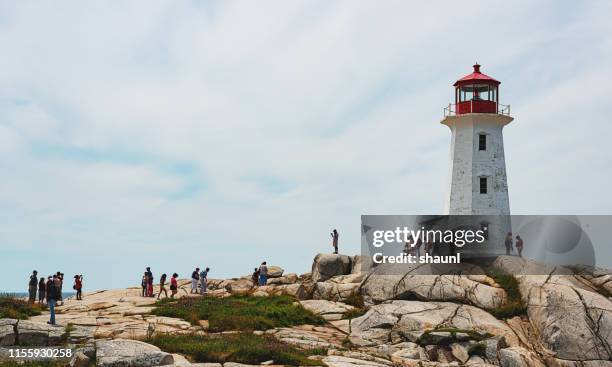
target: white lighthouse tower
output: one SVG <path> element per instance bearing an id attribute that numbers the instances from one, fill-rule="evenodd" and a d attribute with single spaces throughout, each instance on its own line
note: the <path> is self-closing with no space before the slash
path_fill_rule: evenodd
<path id="1" fill-rule="evenodd" d="M 455 102 L 445 109 L 445 115 L 441 123 L 449 127 L 451 131 L 450 185 L 444 214 L 457 215 L 488 216 L 485 225 L 489 226 L 490 240 L 495 243 L 487 247 L 491 255 L 505 252 L 503 240 L 510 228 L 510 211 L 502 129 L 514 119 L 509 115 L 510 107 L 499 104 L 499 88 L 500 82 L 482 73 L 479 65 L 475 63 L 473 72 L 455 82 Z"/>

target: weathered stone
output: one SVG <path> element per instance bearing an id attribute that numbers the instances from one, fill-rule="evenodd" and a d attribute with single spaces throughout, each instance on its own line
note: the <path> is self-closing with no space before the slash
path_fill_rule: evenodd
<path id="1" fill-rule="evenodd" d="M 15 327 L 17 323 L 17 319 L 0 319 L 0 346 L 7 346 L 14 345 L 16 341 Z"/>
<path id="2" fill-rule="evenodd" d="M 44 323 L 33 322 L 28 320 L 19 320 L 17 324 L 17 334 L 20 345 L 39 346 L 48 346 L 61 345 L 67 336 L 64 327 L 61 326 L 51 325 Z"/>
<path id="3" fill-rule="evenodd" d="M 404 347 L 390 355 L 391 361 L 399 364 L 403 364 L 412 362 L 408 360 L 419 360 L 425 358 L 425 352 L 421 347 L 414 343 L 402 343 Z"/>
<path id="4" fill-rule="evenodd" d="M 282 276 L 285 270 L 278 266 L 268 266 L 268 278 L 277 278 Z"/>
<path id="5" fill-rule="evenodd" d="M 321 282 L 331 278 L 333 276 L 350 274 L 352 265 L 352 258 L 346 255 L 332 254 L 317 254 L 313 262 L 311 274 L 312 274 L 312 282 Z"/>
<path id="6" fill-rule="evenodd" d="M 373 273 L 368 275 L 361 285 L 360 290 L 364 297 L 374 303 L 379 303 L 389 300 L 393 300 L 414 298 L 431 301 L 455 301 L 472 305 L 483 308 L 495 308 L 504 304 L 507 298 L 504 289 L 489 285 L 490 278 L 483 282 L 476 281 L 467 276 L 455 275 L 402 274 L 392 275 L 375 273 L 381 270 L 376 269 Z M 421 271 L 426 271 L 421 267 Z"/>
<path id="7" fill-rule="evenodd" d="M 480 343 L 484 343 L 485 347 L 485 357 L 490 361 L 497 361 L 498 357 L 498 351 L 503 348 L 507 347 L 504 337 L 496 336 L 495 337 L 487 338 Z"/>
<path id="8" fill-rule="evenodd" d="M 81 351 L 76 351 L 69 364 L 70 367 L 86 367 L 90 365 L 91 359 Z"/>
<path id="9" fill-rule="evenodd" d="M 342 319 L 345 313 L 354 309 L 354 307 L 343 303 L 324 300 L 304 300 L 300 302 L 303 307 L 312 312 L 316 314 L 321 316 L 327 320 L 334 321 Z"/>
<path id="10" fill-rule="evenodd" d="M 315 283 L 314 289 L 312 297 L 314 299 L 322 300 L 337 301 L 341 302 L 351 298 L 358 293 L 359 289 L 359 284 L 357 283 L 340 284 L 327 281 L 325 282 L 319 282 Z"/>
<path id="11" fill-rule="evenodd" d="M 539 360 L 533 353 L 521 347 L 512 347 L 499 350 L 499 359 L 501 367 L 545 367 L 544 363 Z"/>
<path id="12" fill-rule="evenodd" d="M 278 285 L 293 284 L 297 282 L 298 278 L 297 274 L 293 273 L 291 273 L 280 277 L 272 278 L 268 280 L 268 285 Z"/>
<path id="13" fill-rule="evenodd" d="M 576 360 L 607 360 L 612 358 L 612 301 L 598 293 L 594 292 L 591 286 L 586 284 L 575 276 L 570 269 L 563 267 L 553 267 L 527 260 L 509 256 L 503 256 L 496 259 L 495 266 L 517 275 L 519 287 L 523 301 L 526 305 L 530 322 L 544 347 L 554 352 L 559 359 Z M 533 274 L 542 274 L 542 267 L 547 267 L 552 275 L 530 275 Z"/>
<path id="14" fill-rule="evenodd" d="M 358 318 L 353 319 L 351 325 L 351 336 L 380 343 L 390 340 L 407 341 L 412 332 L 417 332 L 425 330 L 433 330 L 439 328 L 453 328 L 459 330 L 469 330 L 481 333 L 503 336 L 508 340 L 510 345 L 518 345 L 518 339 L 512 330 L 505 324 L 486 312 L 473 306 L 444 302 L 396 301 L 373 306 L 366 314 Z"/>
<path id="15" fill-rule="evenodd" d="M 458 343 L 452 343 L 450 346 L 452 355 L 458 360 L 462 363 L 466 363 L 469 358 L 469 354 L 467 349 L 462 345 Z"/>
<path id="16" fill-rule="evenodd" d="M 174 359 L 172 355 L 162 351 L 158 348 L 152 345 L 142 342 L 134 340 L 117 339 L 113 340 L 97 340 L 95 344 L 97 352 L 96 361 L 96 365 L 100 367 L 145 367 L 165 365 L 170 365 L 174 363 Z"/>
<path id="17" fill-rule="evenodd" d="M 340 356 L 326 356 L 322 361 L 329 367 L 385 367 L 387 365 L 376 362 L 357 359 Z"/>

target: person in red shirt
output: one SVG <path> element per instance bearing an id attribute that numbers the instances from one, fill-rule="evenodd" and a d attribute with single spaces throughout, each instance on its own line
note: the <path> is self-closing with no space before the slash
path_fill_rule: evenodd
<path id="1" fill-rule="evenodd" d="M 74 278 L 74 283 L 73 287 L 76 291 L 76 299 L 78 300 L 82 300 L 82 288 L 83 282 L 82 284 L 83 279 L 83 275 L 75 275 Z"/>
<path id="2" fill-rule="evenodd" d="M 171 278 L 170 283 L 171 297 L 169 298 L 174 298 L 175 294 L 177 293 L 178 285 L 177 280 L 178 274 L 176 273 L 174 273 Z"/>

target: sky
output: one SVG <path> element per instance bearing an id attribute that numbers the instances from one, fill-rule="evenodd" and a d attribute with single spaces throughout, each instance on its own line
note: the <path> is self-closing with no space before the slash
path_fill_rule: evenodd
<path id="1" fill-rule="evenodd" d="M 176 272 L 187 278 L 195 266 L 211 267 L 210 277 L 243 276 L 264 260 L 298 274 L 309 271 L 315 253 L 331 251 L 330 229 L 339 229 L 341 253 L 356 254 L 360 248 L 360 215 L 365 214 L 439 214 L 443 209 L 448 183 L 450 132 L 440 121 L 453 96 L 452 84 L 480 62 L 483 72 L 501 81 L 500 103 L 510 104 L 514 122 L 505 128 L 504 135 L 511 210 L 513 214 L 610 214 L 612 87 L 612 2 L 603 1 L 449 1 L 412 3 L 403 1 L 210 1 L 52 2 L 0 1 L 0 267 L 1 291 L 25 291 L 30 271 L 37 269 L 42 276 L 60 270 L 68 275 L 85 274 L 85 290 L 137 286 L 146 265 L 156 274 Z"/>

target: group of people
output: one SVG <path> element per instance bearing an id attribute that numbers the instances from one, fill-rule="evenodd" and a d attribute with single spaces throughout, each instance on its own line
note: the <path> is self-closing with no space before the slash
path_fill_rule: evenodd
<path id="1" fill-rule="evenodd" d="M 202 270 L 198 267 L 196 267 L 191 276 L 191 289 L 190 293 L 198 293 L 204 295 L 207 290 L 208 273 L 210 270 L 209 266 Z"/>
<path id="2" fill-rule="evenodd" d="M 35 304 L 38 292 L 38 303 L 43 304 L 47 304 L 50 296 L 49 288 L 54 285 L 57 292 L 55 300 L 63 304 L 63 299 L 62 295 L 64 280 L 64 273 L 58 271 L 56 274 L 47 276 L 47 278 L 43 277 L 38 278 L 38 273 L 35 269 L 30 276 L 28 287 L 28 301 Z M 75 290 L 77 300 L 82 300 L 83 275 L 75 275 L 74 277 L 73 290 Z"/>
<path id="3" fill-rule="evenodd" d="M 260 268 L 255 268 L 253 273 L 252 274 L 252 282 L 254 287 L 267 285 L 268 277 L 268 272 L 267 261 L 263 261 L 259 267 Z"/>
<path id="4" fill-rule="evenodd" d="M 141 281 L 142 293 L 140 294 L 144 297 L 155 297 L 153 284 L 154 282 L 154 277 L 150 267 L 146 267 L 146 270 L 143 275 Z M 161 298 L 162 292 L 168 299 L 168 293 L 166 288 L 167 278 L 167 274 L 163 273 L 160 278 L 159 283 L 159 291 L 157 295 L 157 299 Z M 170 282 L 170 289 L 171 293 L 170 298 L 174 298 L 178 290 L 178 274 L 173 272 Z"/>
<path id="5" fill-rule="evenodd" d="M 45 277 L 38 278 L 38 273 L 35 269 L 30 276 L 28 287 L 28 301 L 35 304 L 37 292 L 38 294 L 38 303 L 48 305 L 50 312 L 50 317 L 49 324 L 55 324 L 55 306 L 59 303 L 63 304 L 63 293 L 64 273 L 58 271 L 56 274 Z M 76 300 L 82 300 L 83 276 L 82 274 L 80 275 L 75 275 L 74 278 L 73 288 L 76 292 Z"/>
<path id="6" fill-rule="evenodd" d="M 518 256 L 522 258 L 522 253 L 524 246 L 524 242 L 520 235 L 516 235 L 516 241 L 513 243 L 513 235 L 510 231 L 508 233 L 505 240 L 506 255 L 510 255 L 513 249 L 513 244 L 517 251 L 518 255 Z"/>

